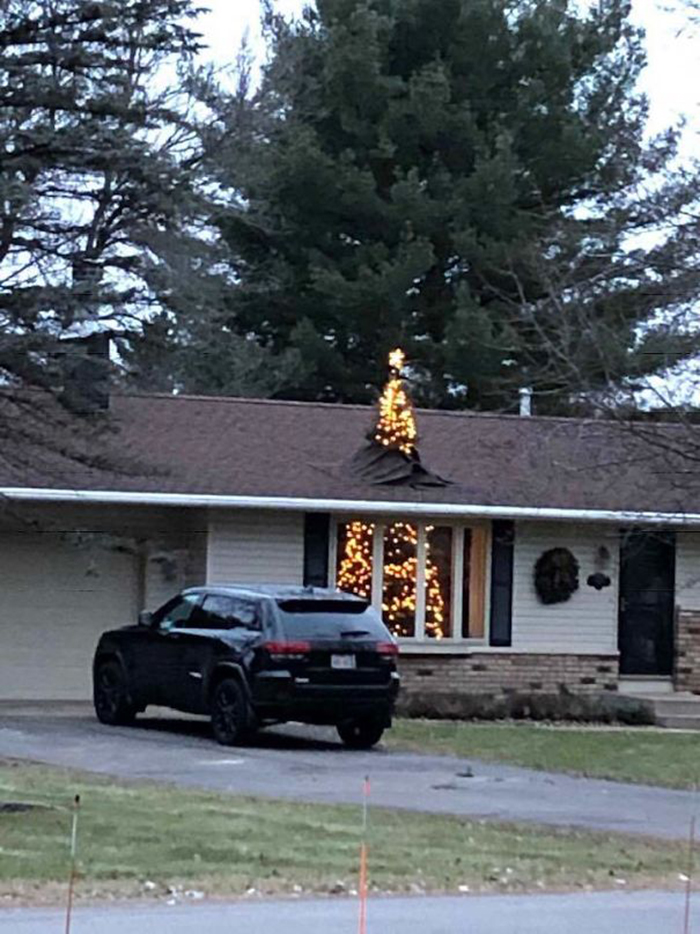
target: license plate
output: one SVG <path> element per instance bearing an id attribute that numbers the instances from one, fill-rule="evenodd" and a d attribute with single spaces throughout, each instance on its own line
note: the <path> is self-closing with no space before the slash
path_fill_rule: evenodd
<path id="1" fill-rule="evenodd" d="M 334 669 L 356 669 L 356 659 L 354 655 L 335 655 L 331 655 L 331 667 Z"/>

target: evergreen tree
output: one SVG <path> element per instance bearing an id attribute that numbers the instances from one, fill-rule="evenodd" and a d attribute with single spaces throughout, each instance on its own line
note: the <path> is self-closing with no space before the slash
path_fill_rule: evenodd
<path id="1" fill-rule="evenodd" d="M 214 341 L 256 340 L 272 369 L 291 352 L 298 364 L 287 369 L 270 394 L 294 398 L 369 402 L 380 382 L 386 352 L 398 344 L 406 349 L 416 402 L 443 407 L 507 407 L 517 404 L 517 387 L 531 385 L 551 411 L 567 405 L 573 391 L 613 385 L 658 369 L 671 342 L 679 352 L 676 329 L 649 323 L 679 296 L 660 285 L 670 262 L 687 249 L 674 234 L 661 233 L 693 195 L 687 188 L 655 182 L 674 156 L 675 134 L 645 142 L 646 101 L 635 89 L 645 59 L 642 33 L 631 24 L 627 0 L 606 0 L 589 6 L 564 0 L 320 0 L 297 21 L 284 20 L 267 5 L 265 21 L 269 55 L 259 90 L 224 99 L 209 93 L 212 115 L 204 134 L 211 175 L 225 196 L 215 219 L 227 257 L 229 284 L 224 300 L 212 307 L 206 326 L 181 315 L 178 326 L 188 337 L 185 354 L 206 355 Z M 226 392 L 227 374 L 218 372 L 218 387 Z M 685 341 L 680 356 L 693 350 Z"/>
<path id="2" fill-rule="evenodd" d="M 5 0 L 0 11 L 0 366 L 3 382 L 55 390 L 62 380 L 61 368 L 54 366 L 61 337 L 99 327 L 124 328 L 168 290 L 161 259 L 190 216 L 191 170 L 198 143 L 182 111 L 181 68 L 197 50 L 199 41 L 187 22 L 196 14 L 188 0 L 87 0 Z"/>

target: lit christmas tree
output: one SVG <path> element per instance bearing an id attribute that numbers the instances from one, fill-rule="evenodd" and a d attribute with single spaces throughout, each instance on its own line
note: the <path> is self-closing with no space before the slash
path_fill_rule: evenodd
<path id="1" fill-rule="evenodd" d="M 417 439 L 416 421 L 412 402 L 405 389 L 402 378 L 405 356 L 402 350 L 396 349 L 389 354 L 389 379 L 385 386 L 379 403 L 380 415 L 374 434 L 374 440 L 385 447 L 398 449 L 410 456 L 415 450 Z"/>
<path id="2" fill-rule="evenodd" d="M 341 545 L 337 577 L 337 586 L 342 590 L 355 594 L 368 600 L 371 600 L 372 576 L 373 541 L 374 525 L 355 521 L 345 525 L 345 532 L 344 541 Z"/>

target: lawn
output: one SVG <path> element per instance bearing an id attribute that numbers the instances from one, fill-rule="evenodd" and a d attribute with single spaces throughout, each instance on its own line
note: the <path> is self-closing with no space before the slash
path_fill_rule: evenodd
<path id="1" fill-rule="evenodd" d="M 595 729 L 532 724 L 478 724 L 457 722 L 399 719 L 385 736 L 388 747 L 445 754 L 530 767 L 536 769 L 639 783 L 689 789 L 700 785 L 700 733 L 676 733 L 647 728 L 625 729 Z"/>
<path id="2" fill-rule="evenodd" d="M 228 796 L 149 783 L 114 783 L 102 777 L 52 767 L 0 761 L 0 802 L 26 802 L 41 806 L 19 814 L 0 807 L 0 896 L 3 904 L 60 902 L 65 896 L 72 797 L 79 793 L 82 799 L 78 843 L 80 873 L 76 892 L 78 899 L 168 897 L 168 889 L 196 890 L 211 895 L 353 892 L 357 878 L 360 816 L 359 808 L 295 803 Z M 489 823 L 444 816 L 371 808 L 368 835 L 372 892 L 473 891 L 513 891 L 584 888 L 675 886 L 688 864 L 686 845 L 620 835 Z"/>

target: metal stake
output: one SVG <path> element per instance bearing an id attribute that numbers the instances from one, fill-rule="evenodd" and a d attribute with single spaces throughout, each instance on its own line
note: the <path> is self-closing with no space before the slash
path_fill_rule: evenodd
<path id="1" fill-rule="evenodd" d="M 78 830 L 78 819 L 80 804 L 80 796 L 76 794 L 73 804 L 73 813 L 70 852 L 71 857 L 66 918 L 65 934 L 70 934 L 72 914 L 73 897 L 76 873 L 77 836 Z"/>
<path id="2" fill-rule="evenodd" d="M 694 854 L 695 842 L 696 815 L 693 812 L 690 823 L 688 863 L 686 883 L 685 902 L 684 929 L 684 934 L 690 934 L 690 919 L 691 897 L 693 881 Z"/>
<path id="3" fill-rule="evenodd" d="M 368 801 L 370 790 L 369 776 L 366 776 L 363 785 L 363 805 L 362 838 L 360 852 L 359 904 L 359 921 L 358 930 L 359 934 L 366 934 L 367 928 L 367 847 Z"/>

